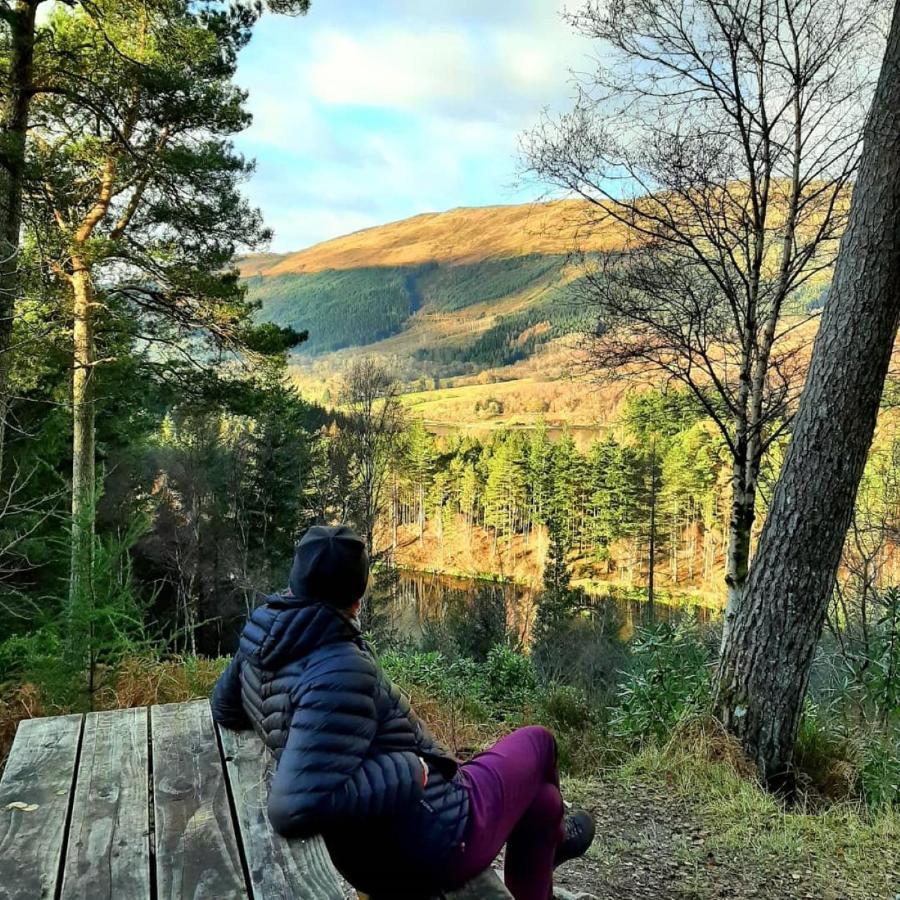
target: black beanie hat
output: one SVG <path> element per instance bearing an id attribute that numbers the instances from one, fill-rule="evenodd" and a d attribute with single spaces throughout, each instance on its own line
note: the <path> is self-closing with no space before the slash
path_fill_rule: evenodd
<path id="1" fill-rule="evenodd" d="M 289 587 L 295 598 L 308 601 L 325 602 L 339 608 L 349 607 L 363 596 L 367 587 L 369 574 L 369 561 L 364 541 L 349 527 L 342 525 L 337 527 L 313 526 L 307 531 L 297 546 L 289 579 Z"/>

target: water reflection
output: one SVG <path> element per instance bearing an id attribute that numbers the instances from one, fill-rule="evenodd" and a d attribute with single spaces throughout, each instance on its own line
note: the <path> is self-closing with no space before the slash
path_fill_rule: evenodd
<path id="1" fill-rule="evenodd" d="M 538 590 L 523 585 L 419 572 L 403 572 L 399 576 L 389 610 L 390 628 L 396 635 L 419 642 L 430 624 L 453 621 L 455 631 L 465 631 L 468 623 L 474 633 L 489 627 L 485 614 L 493 609 L 505 609 L 507 634 L 515 635 L 519 642 L 527 643 L 537 610 Z M 643 600 L 628 589 L 611 586 L 607 595 L 589 598 L 583 614 L 607 625 L 606 633 L 618 633 L 619 638 L 627 641 L 647 618 L 647 606 Z M 198 641 L 202 652 L 213 655 L 234 653 L 245 616 L 218 616 L 198 628 Z M 656 621 L 670 621 L 688 612 L 703 624 L 713 620 L 719 613 L 691 603 L 689 595 L 685 595 L 680 603 L 655 603 Z"/>
<path id="2" fill-rule="evenodd" d="M 508 631 L 524 641 L 530 632 L 536 612 L 538 593 L 534 588 L 507 582 L 500 583 L 431 573 L 403 572 L 399 578 L 392 611 L 393 626 L 401 634 L 414 640 L 421 638 L 427 623 L 445 621 L 449 615 L 463 617 L 472 609 L 474 599 L 480 595 L 489 602 L 493 600 L 505 608 Z M 612 586 L 607 594 L 590 598 L 583 614 L 619 623 L 619 638 L 629 640 L 636 628 L 647 621 L 647 603 L 632 592 Z M 702 623 L 710 622 L 718 613 L 692 603 L 687 594 L 680 602 L 657 603 L 653 606 L 656 621 L 670 621 L 688 612 Z"/>

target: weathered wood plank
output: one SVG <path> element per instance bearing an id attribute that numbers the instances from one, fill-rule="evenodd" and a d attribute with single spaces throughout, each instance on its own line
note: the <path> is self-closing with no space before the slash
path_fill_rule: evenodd
<path id="1" fill-rule="evenodd" d="M 261 741 L 254 732 L 235 732 L 223 728 L 219 730 L 225 757 L 226 767 L 255 900 L 341 900 L 345 896 L 340 877 L 331 862 L 323 841 L 319 838 L 303 841 L 286 841 L 273 831 L 266 814 L 269 778 L 272 767 L 271 758 Z"/>
<path id="2" fill-rule="evenodd" d="M 227 900 L 246 897 L 247 891 L 230 811 L 223 768 L 208 702 L 199 702 L 158 706 L 151 708 L 151 725 L 157 890 L 158 900 Z"/>
<path id="3" fill-rule="evenodd" d="M 5 900 L 33 900 L 55 897 L 65 842 L 65 832 L 82 727 L 82 715 L 66 716 L 27 720 L 20 723 L 0 786 L 0 899 Z"/>
<path id="4" fill-rule="evenodd" d="M 140 708 L 87 714 L 85 721 L 71 820 L 61 896 L 65 900 L 78 900 L 89 897 L 93 900 L 150 900 L 148 753 L 147 709 Z"/>

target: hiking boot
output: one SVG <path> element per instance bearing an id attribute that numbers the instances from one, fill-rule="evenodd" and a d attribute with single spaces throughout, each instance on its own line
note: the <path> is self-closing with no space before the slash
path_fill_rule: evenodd
<path id="1" fill-rule="evenodd" d="M 557 846 L 554 862 L 554 867 L 558 866 L 567 861 L 583 856 L 591 845 L 595 835 L 595 823 L 592 815 L 588 811 L 575 809 L 568 812 L 565 817 L 565 836 L 562 842 Z"/>

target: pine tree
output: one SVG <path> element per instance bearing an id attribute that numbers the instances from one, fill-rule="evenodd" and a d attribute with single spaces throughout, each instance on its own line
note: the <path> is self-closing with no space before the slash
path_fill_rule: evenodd
<path id="1" fill-rule="evenodd" d="M 162 357 L 173 346 L 200 366 L 216 361 L 201 352 L 200 335 L 228 352 L 257 340 L 265 351 L 283 338 L 276 350 L 299 338 L 271 326 L 255 333 L 248 322 L 252 310 L 230 265 L 238 245 L 253 247 L 268 236 L 258 216 L 241 197 L 240 184 L 252 167 L 233 150 L 228 137 L 249 124 L 243 94 L 233 83 L 237 54 L 247 41 L 256 13 L 237 7 L 230 11 L 195 6 L 185 0 L 98 0 L 88 11 L 58 7 L 47 24 L 53 38 L 45 45 L 66 59 L 66 77 L 72 88 L 42 97 L 40 127 L 34 130 L 34 165 L 43 183 L 33 199 L 30 216 L 44 260 L 69 297 L 72 310 L 72 411 L 73 423 L 71 604 L 86 602 L 90 592 L 96 495 L 96 370 L 109 362 L 103 336 L 117 317 L 132 331 L 133 339 L 151 344 Z M 38 61 L 52 69 L 53 59 Z"/>
<path id="2" fill-rule="evenodd" d="M 416 499 L 416 520 L 418 524 L 420 542 L 423 539 L 426 519 L 426 500 L 434 477 L 436 454 L 433 435 L 425 428 L 421 420 L 416 420 L 407 432 L 406 439 L 406 467 Z"/>
<path id="3" fill-rule="evenodd" d="M 571 545 L 568 540 L 566 529 L 561 521 L 555 516 L 551 516 L 547 523 L 550 541 L 543 576 L 543 588 L 539 601 L 534 633 L 534 645 L 539 645 L 556 633 L 569 621 L 577 603 L 577 593 L 571 588 L 571 575 L 568 560 Z"/>
<path id="4" fill-rule="evenodd" d="M 528 472 L 528 487 L 530 499 L 529 524 L 535 527 L 545 522 L 552 488 L 551 477 L 552 447 L 546 424 L 541 418 L 536 425 L 529 442 L 527 458 Z"/>

